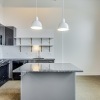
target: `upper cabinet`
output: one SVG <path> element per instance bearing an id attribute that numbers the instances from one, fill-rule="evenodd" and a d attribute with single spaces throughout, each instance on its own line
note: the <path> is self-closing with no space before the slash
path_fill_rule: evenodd
<path id="1" fill-rule="evenodd" d="M 16 28 L 12 26 L 7 26 L 9 27 L 5 27 L 5 45 L 14 45 L 14 35 L 16 31 Z"/>
<path id="2" fill-rule="evenodd" d="M 4 43 L 4 39 L 3 39 L 5 32 L 5 28 L 1 23 L 0 26 L 0 45 L 3 45 Z"/>
<path id="3" fill-rule="evenodd" d="M 16 32 L 16 28 L 12 26 L 5 26 L 1 24 L 0 25 L 0 45 L 14 45 L 14 35 Z"/>

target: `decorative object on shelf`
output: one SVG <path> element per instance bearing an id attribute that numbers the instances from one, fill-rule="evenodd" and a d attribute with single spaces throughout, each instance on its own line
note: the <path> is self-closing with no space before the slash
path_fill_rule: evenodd
<path id="1" fill-rule="evenodd" d="M 37 30 L 41 30 L 42 28 L 42 24 L 39 20 L 39 18 L 37 16 L 37 0 L 36 1 L 36 17 L 35 21 L 33 21 L 31 28 Z"/>
<path id="2" fill-rule="evenodd" d="M 40 51 L 40 46 L 38 45 L 34 45 L 33 47 L 33 51 L 34 51 L 37 52 L 35 51 Z"/>
<path id="3" fill-rule="evenodd" d="M 40 52 L 41 50 L 39 45 L 34 45 L 32 49 L 33 52 L 34 50 L 37 54 L 37 58 L 40 58 Z"/>
<path id="4" fill-rule="evenodd" d="M 69 27 L 65 20 L 64 15 L 64 0 L 63 0 L 62 13 L 62 21 L 59 25 L 58 27 L 58 31 L 68 31 L 69 29 Z"/>

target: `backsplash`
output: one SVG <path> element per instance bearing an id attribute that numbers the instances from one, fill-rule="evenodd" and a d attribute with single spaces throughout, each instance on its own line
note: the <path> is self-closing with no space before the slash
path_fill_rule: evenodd
<path id="1" fill-rule="evenodd" d="M 29 48 L 25 47 L 22 47 L 22 52 L 20 52 L 19 47 L 15 46 L 2 46 L 3 56 L 3 58 L 37 58 L 38 56 L 36 52 L 30 52 L 30 48 L 28 47 Z M 54 58 L 54 53 L 52 52 L 41 52 L 40 55 L 40 57 L 47 58 Z"/>
<path id="2" fill-rule="evenodd" d="M 19 36 L 18 37 L 18 33 L 16 33 L 14 37 L 15 41 L 15 42 L 14 46 L 2 46 L 2 53 L 3 51 L 2 55 L 3 59 L 8 58 L 37 58 L 38 56 L 44 58 L 54 58 L 54 32 L 50 31 L 45 30 L 47 31 L 42 30 L 44 31 L 40 31 L 40 34 L 39 32 L 37 33 L 33 33 L 31 36 L 24 33 L 24 37 L 23 34 Z M 40 46 L 40 50 L 38 54 L 38 52 L 33 50 L 33 46 L 35 45 L 39 45 Z"/>

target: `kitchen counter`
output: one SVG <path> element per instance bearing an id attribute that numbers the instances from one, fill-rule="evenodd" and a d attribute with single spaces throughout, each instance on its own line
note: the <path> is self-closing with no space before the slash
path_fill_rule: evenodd
<path id="1" fill-rule="evenodd" d="M 16 69 L 12 72 L 21 72 L 21 100 L 52 100 L 75 100 L 75 73 L 77 72 L 81 72 L 83 71 L 72 64 L 70 63 L 27 63 Z"/>
<path id="2" fill-rule="evenodd" d="M 13 71 L 14 72 L 82 72 L 82 70 L 81 70 L 74 65 L 70 63 L 27 63 L 18 68 Z"/>
<path id="3" fill-rule="evenodd" d="M 53 58 L 3 58 L 5 59 L 0 59 L 2 61 L 22 61 L 24 63 L 54 63 L 55 59 Z"/>
<path id="4" fill-rule="evenodd" d="M 56 59 L 52 58 L 2 58 L 4 59 L 0 59 L 0 67 L 5 65 L 8 64 L 9 64 L 9 70 L 8 74 L 10 75 L 8 75 L 10 79 L 11 79 L 18 80 L 16 79 L 20 80 L 20 72 L 16 73 L 13 73 L 13 70 L 17 68 L 26 63 L 54 63 L 54 60 Z"/>
<path id="5" fill-rule="evenodd" d="M 41 58 L 43 59 L 39 58 L 4 58 L 0 59 L 1 60 L 12 60 L 16 61 L 17 60 L 56 60 L 53 58 Z"/>

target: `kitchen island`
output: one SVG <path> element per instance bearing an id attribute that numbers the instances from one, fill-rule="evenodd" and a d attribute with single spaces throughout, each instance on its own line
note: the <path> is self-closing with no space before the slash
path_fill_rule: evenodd
<path id="1" fill-rule="evenodd" d="M 70 63 L 27 63 L 16 69 L 12 72 L 21 72 L 21 100 L 75 100 L 75 72 L 82 72 L 82 70 L 81 70 L 72 64 Z"/>

